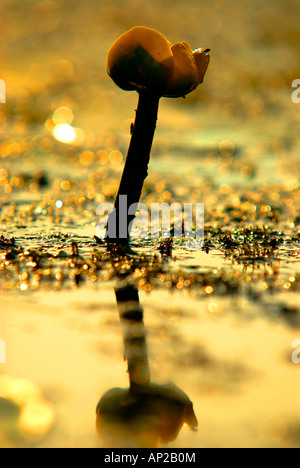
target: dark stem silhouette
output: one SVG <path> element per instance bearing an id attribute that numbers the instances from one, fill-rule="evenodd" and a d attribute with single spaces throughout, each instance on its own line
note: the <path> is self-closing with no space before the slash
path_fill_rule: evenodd
<path id="1" fill-rule="evenodd" d="M 127 286 L 119 289 L 115 289 L 115 293 L 121 322 L 123 327 L 124 353 L 124 358 L 128 364 L 128 371 L 131 391 L 135 391 L 139 388 L 142 388 L 150 384 L 150 373 L 147 349 L 146 337 L 143 316 L 143 309 L 140 304 L 138 290 L 132 286 Z"/>
<path id="2" fill-rule="evenodd" d="M 146 90 L 141 90 L 139 93 L 139 98 L 135 121 L 132 127 L 132 135 L 119 188 L 114 205 L 114 210 L 109 216 L 105 240 L 110 244 L 128 244 L 131 230 L 140 199 L 144 182 L 148 174 L 148 167 L 153 139 L 156 126 L 159 102 L 160 96 Z"/>

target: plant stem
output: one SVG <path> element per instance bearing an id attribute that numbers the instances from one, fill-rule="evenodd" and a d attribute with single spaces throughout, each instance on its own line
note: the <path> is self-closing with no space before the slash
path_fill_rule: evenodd
<path id="1" fill-rule="evenodd" d="M 148 358 L 147 345 L 143 317 L 143 309 L 140 304 L 138 290 L 133 286 L 130 285 L 115 289 L 115 293 L 121 322 L 123 326 L 124 352 L 124 357 L 127 361 L 128 365 L 128 371 L 130 383 L 130 388 L 133 392 L 146 387 L 150 384 L 150 372 Z"/>
<path id="2" fill-rule="evenodd" d="M 159 102 L 160 96 L 145 90 L 139 91 L 139 98 L 135 121 L 133 127 L 132 135 L 121 180 L 113 211 L 109 216 L 106 234 L 106 241 L 110 243 L 127 244 L 129 240 L 132 223 L 135 217 L 137 205 L 140 199 L 144 181 L 148 174 L 148 167 L 153 138 L 156 126 Z M 134 214 L 128 214 L 128 208 L 135 204 Z M 127 205 L 123 204 L 125 199 L 125 195 L 127 198 Z"/>

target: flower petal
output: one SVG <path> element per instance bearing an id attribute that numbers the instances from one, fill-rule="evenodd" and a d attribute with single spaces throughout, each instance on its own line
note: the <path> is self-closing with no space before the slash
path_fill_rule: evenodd
<path id="1" fill-rule="evenodd" d="M 187 42 L 182 42 L 176 44 L 172 46 L 172 50 L 174 58 L 175 64 L 174 71 L 169 88 L 165 94 L 166 97 L 178 97 L 186 95 L 196 87 L 197 73 L 197 69 L 195 59 L 192 50 L 190 46 Z"/>
<path id="2" fill-rule="evenodd" d="M 208 49 L 201 48 L 193 51 L 194 58 L 196 63 L 197 71 L 196 87 L 197 86 L 203 82 L 204 76 L 207 70 L 210 61 L 210 57 L 209 53 L 210 49 Z"/>

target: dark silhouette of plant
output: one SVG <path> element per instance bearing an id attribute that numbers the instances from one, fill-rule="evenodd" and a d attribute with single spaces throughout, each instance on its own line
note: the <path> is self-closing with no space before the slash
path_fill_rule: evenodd
<path id="1" fill-rule="evenodd" d="M 109 75 L 120 88 L 129 91 L 135 90 L 139 93 L 139 98 L 135 121 L 131 128 L 132 136 L 113 212 L 109 215 L 106 237 L 108 243 L 128 244 L 130 233 L 140 198 L 144 181 L 147 176 L 151 148 L 156 125 L 160 97 L 183 97 L 195 89 L 203 80 L 210 60 L 209 49 L 198 49 L 193 52 L 188 42 L 183 42 L 173 45 L 159 32 L 149 28 L 139 26 L 131 29 L 114 42 L 108 53 L 107 60 L 107 70 Z M 126 196 L 126 206 L 122 206 L 124 196 Z M 131 207 L 130 213 L 126 212 Z"/>

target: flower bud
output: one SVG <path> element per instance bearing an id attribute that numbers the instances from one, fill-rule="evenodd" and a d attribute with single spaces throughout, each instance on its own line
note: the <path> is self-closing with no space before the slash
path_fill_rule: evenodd
<path id="1" fill-rule="evenodd" d="M 164 97 L 179 97 L 184 96 L 192 91 L 202 82 L 210 61 L 209 49 L 198 49 L 193 52 L 188 42 L 183 42 L 173 45 L 160 33 L 153 29 L 139 26 L 131 29 L 119 37 L 110 48 L 107 58 L 107 70 L 109 75 L 118 86 L 125 90 L 134 90 L 138 91 L 144 89 Z"/>

